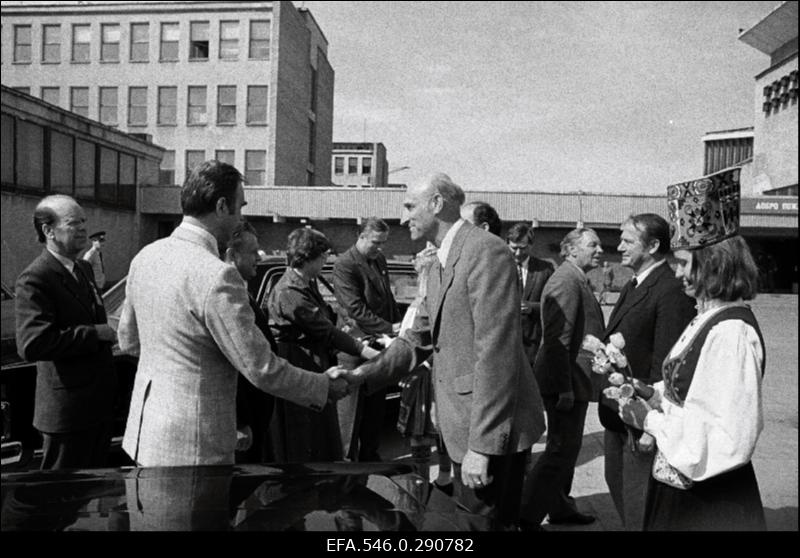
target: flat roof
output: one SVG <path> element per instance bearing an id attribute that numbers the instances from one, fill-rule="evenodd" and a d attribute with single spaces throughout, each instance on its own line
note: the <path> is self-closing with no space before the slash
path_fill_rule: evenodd
<path id="1" fill-rule="evenodd" d="M 793 39 L 798 37 L 798 1 L 785 1 L 777 6 L 761 20 L 753 26 L 740 34 L 739 40 L 766 54 L 771 55 L 781 47 Z"/>

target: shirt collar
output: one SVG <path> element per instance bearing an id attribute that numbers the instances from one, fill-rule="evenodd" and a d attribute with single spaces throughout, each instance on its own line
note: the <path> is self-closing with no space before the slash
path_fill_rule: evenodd
<path id="1" fill-rule="evenodd" d="M 451 246 L 457 232 L 465 222 L 463 219 L 458 219 L 451 227 L 446 234 L 437 252 L 437 256 L 443 268 L 445 266 Z"/>
<path id="2" fill-rule="evenodd" d="M 659 266 L 665 263 L 667 260 L 660 260 L 649 267 L 639 274 L 634 276 L 637 281 L 637 287 L 642 284 L 649 274 Z"/>
<path id="3" fill-rule="evenodd" d="M 71 259 L 63 256 L 55 252 L 49 248 L 47 248 L 48 252 L 54 256 L 70 273 L 74 275 L 74 270 L 75 262 Z"/>
<path id="4" fill-rule="evenodd" d="M 530 260 L 530 256 L 529 256 L 519 264 L 517 264 L 517 266 L 525 270 L 527 270 L 529 265 Z"/>
<path id="5" fill-rule="evenodd" d="M 178 227 L 184 228 L 199 236 L 213 253 L 217 254 L 219 249 L 217 239 L 207 230 L 183 219 Z"/>

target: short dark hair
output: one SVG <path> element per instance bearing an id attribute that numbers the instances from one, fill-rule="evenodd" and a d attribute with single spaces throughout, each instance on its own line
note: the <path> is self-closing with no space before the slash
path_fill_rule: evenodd
<path id="1" fill-rule="evenodd" d="M 244 234 L 251 234 L 258 239 L 258 234 L 254 227 L 248 221 L 241 221 L 235 228 L 231 235 L 231 237 L 228 241 L 224 249 L 225 250 L 231 249 L 236 253 L 240 252 L 244 243 Z M 224 250 L 222 256 L 224 257 Z"/>
<path id="2" fill-rule="evenodd" d="M 33 216 L 33 223 L 36 231 L 38 242 L 42 243 L 46 243 L 46 237 L 42 229 L 43 225 L 55 225 L 59 218 L 55 211 L 49 206 L 40 204 L 35 208 Z"/>
<path id="3" fill-rule="evenodd" d="M 188 175 L 181 190 L 181 205 L 184 216 L 201 216 L 213 212 L 219 199 L 224 198 L 232 209 L 238 185 L 244 180 L 241 174 L 234 166 L 215 160 L 208 160 L 194 167 Z"/>
<path id="4" fill-rule="evenodd" d="M 366 219 L 361 225 L 359 234 L 363 234 L 370 231 L 374 231 L 380 233 L 389 232 L 389 227 L 387 223 L 381 219 L 373 216 Z"/>
<path id="5" fill-rule="evenodd" d="M 656 214 L 650 213 L 641 213 L 643 214 L 631 215 L 623 224 L 631 223 L 640 233 L 640 240 L 647 247 L 654 239 L 660 243 L 656 253 L 664 255 L 668 254 L 670 250 L 670 230 L 668 222 L 662 217 Z"/>
<path id="6" fill-rule="evenodd" d="M 489 204 L 485 202 L 480 201 L 471 203 L 474 207 L 472 212 L 474 223 L 479 226 L 484 223 L 488 224 L 488 228 L 489 232 L 497 236 L 501 235 L 502 222 L 496 210 Z"/>
<path id="7" fill-rule="evenodd" d="M 565 235 L 560 244 L 560 256 L 564 258 L 569 255 L 569 247 L 577 244 L 584 234 L 591 233 L 598 236 L 594 229 L 583 227 L 579 227 L 572 230 Z"/>
<path id="8" fill-rule="evenodd" d="M 516 243 L 525 240 L 530 244 L 533 240 L 533 229 L 529 223 L 523 222 L 518 222 L 513 224 L 506 234 L 506 241 Z"/>
<path id="9" fill-rule="evenodd" d="M 747 244 L 741 236 L 737 235 L 707 246 L 691 251 L 693 257 L 691 279 L 695 289 L 695 297 L 709 300 L 716 299 L 726 302 L 736 301 L 740 299 L 750 300 L 756 297 L 758 282 L 758 268 Z"/>
<path id="10" fill-rule="evenodd" d="M 300 268 L 308 262 L 316 259 L 326 252 L 331 249 L 331 244 L 325 235 L 319 231 L 311 228 L 297 228 L 289 234 L 287 246 L 287 265 L 293 268 Z"/>

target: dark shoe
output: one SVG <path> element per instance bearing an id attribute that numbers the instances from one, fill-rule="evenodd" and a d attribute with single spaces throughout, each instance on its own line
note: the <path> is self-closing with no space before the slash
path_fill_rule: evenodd
<path id="1" fill-rule="evenodd" d="M 550 518 L 548 522 L 554 525 L 566 524 L 579 525 L 587 525 L 593 523 L 596 519 L 594 516 L 577 512 L 574 514 L 560 518 Z"/>
<path id="2" fill-rule="evenodd" d="M 441 491 L 447 495 L 447 496 L 452 497 L 454 492 L 454 485 L 452 482 L 443 485 L 438 483 L 434 481 L 433 486 Z"/>
<path id="3" fill-rule="evenodd" d="M 519 519 L 519 525 L 518 530 L 522 532 L 545 532 L 547 531 L 541 524 L 537 525 L 523 519 Z"/>

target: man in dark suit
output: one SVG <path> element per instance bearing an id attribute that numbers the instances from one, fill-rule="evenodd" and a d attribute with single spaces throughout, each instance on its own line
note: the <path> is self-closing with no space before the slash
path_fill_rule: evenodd
<path id="1" fill-rule="evenodd" d="M 602 311 L 589 285 L 586 272 L 598 266 L 602 248 L 598 236 L 592 229 L 578 228 L 567 234 L 561 243 L 561 252 L 564 262 L 557 268 L 544 287 L 541 302 L 543 336 L 533 369 L 541 391 L 547 416 L 547 441 L 544 453 L 538 460 L 526 479 L 522 500 L 521 521 L 524 529 L 541 530 L 540 524 L 548 514 L 550 524 L 587 524 L 594 521 L 594 517 L 579 512 L 570 493 L 577 459 L 581 447 L 585 418 L 589 402 L 597 400 L 591 376 L 591 355 L 581 347 L 585 335 L 602 336 L 604 322 Z"/>
<path id="2" fill-rule="evenodd" d="M 652 384 L 662 379 L 661 369 L 663 360 L 686 326 L 695 315 L 694 300 L 684 294 L 681 283 L 674 275 L 666 260 L 669 249 L 669 224 L 661 217 L 654 214 L 639 214 L 629 218 L 621 226 L 620 242 L 617 249 L 622 255 L 622 265 L 631 269 L 635 276 L 623 289 L 611 314 L 603 336 L 604 343 L 613 333 L 621 333 L 626 340 L 625 351 L 633 376 L 645 383 Z M 600 420 L 605 429 L 604 437 L 605 453 L 605 478 L 616 508 L 627 530 L 642 530 L 645 497 L 654 453 L 638 446 L 637 440 L 642 431 L 632 431 L 633 440 L 628 440 L 628 432 L 618 415 L 616 402 L 601 395 L 598 409 Z"/>
<path id="3" fill-rule="evenodd" d="M 17 348 L 21 357 L 37 365 L 37 376 L 35 397 L 34 426 L 43 435 L 43 450 L 42 469 L 99 467 L 105 464 L 111 436 L 111 424 L 116 385 L 116 374 L 113 363 L 112 346 L 116 339 L 116 333 L 107 323 L 106 313 L 89 264 L 77 257 L 87 244 L 86 219 L 83 209 L 70 196 L 56 195 L 44 198 L 36 207 L 33 218 L 38 239 L 46 248 L 17 278 L 15 306 Z"/>
<path id="4" fill-rule="evenodd" d="M 387 384 L 409 374 L 433 353 L 433 380 L 438 422 L 447 450 L 453 461 L 454 496 L 463 528 L 482 530 L 512 528 L 517 522 L 526 455 L 545 429 L 541 398 L 523 348 L 519 315 L 520 299 L 513 259 L 504 241 L 459 218 L 459 209 L 464 200 L 463 190 L 446 175 L 438 174 L 412 185 L 406 192 L 403 220 L 408 223 L 412 240 L 426 239 L 438 247 L 436 258 L 428 276 L 426 295 L 420 306 L 412 328 L 399 337 L 379 356 L 353 371 L 350 380 L 366 380 L 370 389 Z"/>
<path id="5" fill-rule="evenodd" d="M 240 373 L 238 379 L 236 402 L 237 420 L 237 440 L 236 463 L 260 463 L 273 461 L 273 454 L 269 427 L 275 403 L 274 396 L 257 388 Z M 256 277 L 257 264 L 260 259 L 260 248 L 256 231 L 248 222 L 242 222 L 233 232 L 223 254 L 223 260 L 235 266 L 245 283 Z M 251 293 L 248 299 L 255 316 L 256 327 L 264 334 L 273 352 L 277 353 L 277 346 L 269 325 L 268 310 L 260 307 Z"/>
<path id="6" fill-rule="evenodd" d="M 358 337 L 398 333 L 402 317 L 391 290 L 386 259 L 381 250 L 389 236 L 389 227 L 383 220 L 373 217 L 363 221 L 356 243 L 337 259 L 334 267 L 333 278 L 335 297 L 355 326 L 350 335 Z M 381 461 L 378 451 L 385 406 L 385 389 L 367 396 L 361 389 L 357 392 L 341 400 L 337 407 L 346 457 L 355 461 Z M 340 364 L 351 369 L 359 364 L 357 357 L 339 353 Z"/>
<path id="7" fill-rule="evenodd" d="M 553 265 L 548 261 L 537 258 L 533 255 L 533 250 L 532 246 L 534 237 L 533 229 L 529 223 L 521 222 L 513 225 L 506 234 L 506 240 L 514 258 L 522 294 L 521 303 L 521 310 L 523 334 L 523 343 L 532 368 L 534 364 L 542 333 L 540 314 L 540 299 L 545 284 L 554 271 Z"/>
<path id="8" fill-rule="evenodd" d="M 502 222 L 496 210 L 488 203 L 481 201 L 473 201 L 462 205 L 460 212 L 461 218 L 497 236 L 501 236 Z"/>

